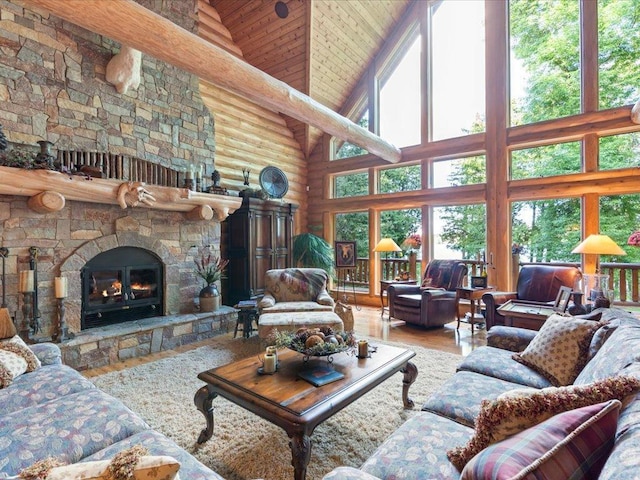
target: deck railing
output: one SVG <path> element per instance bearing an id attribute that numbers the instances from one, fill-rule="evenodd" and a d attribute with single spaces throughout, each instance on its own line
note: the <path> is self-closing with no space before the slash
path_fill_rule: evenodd
<path id="1" fill-rule="evenodd" d="M 600 266 L 600 273 L 609 275 L 608 288 L 614 292 L 614 301 L 616 305 L 625 306 L 635 306 L 640 307 L 640 263 L 612 263 L 602 262 Z M 355 267 L 349 275 L 349 283 L 359 290 L 368 289 L 370 265 L 369 258 L 357 258 Z M 402 271 L 409 271 L 409 259 L 404 258 L 400 259 L 382 259 L 382 278 L 393 279 L 400 277 Z M 482 262 L 478 260 L 461 260 L 468 265 L 470 275 L 479 275 L 481 270 Z M 549 265 L 570 265 L 580 267 L 580 264 L 572 263 L 550 262 Z M 415 272 L 422 272 L 422 263 L 418 259 Z M 528 262 L 520 262 L 519 266 L 533 264 Z"/>

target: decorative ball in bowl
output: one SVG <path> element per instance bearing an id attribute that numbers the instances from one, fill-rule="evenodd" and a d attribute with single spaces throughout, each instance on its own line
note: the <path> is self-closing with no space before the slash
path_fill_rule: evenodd
<path id="1" fill-rule="evenodd" d="M 313 357 L 330 356 L 334 354 L 355 349 L 357 341 L 351 332 L 335 331 L 330 327 L 319 327 L 317 328 L 301 328 L 294 332 L 282 332 L 276 331 L 274 337 L 276 346 L 289 348 L 308 357 Z"/>

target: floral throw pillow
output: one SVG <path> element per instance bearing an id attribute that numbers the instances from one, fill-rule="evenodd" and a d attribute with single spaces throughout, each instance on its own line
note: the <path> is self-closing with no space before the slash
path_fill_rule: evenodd
<path id="1" fill-rule="evenodd" d="M 547 319 L 538 333 L 524 351 L 513 355 L 513 359 L 535 370 L 549 380 L 553 386 L 570 385 L 584 367 L 588 358 L 590 342 L 594 334 L 603 324 L 597 322 L 554 314 Z"/>
<path id="2" fill-rule="evenodd" d="M 26 372 L 30 372 L 40 367 L 40 363 L 36 356 L 24 343 L 20 337 L 16 336 L 11 339 L 0 342 L 0 388 L 4 388 L 10 385 L 14 379 Z"/>
<path id="3" fill-rule="evenodd" d="M 461 480 L 470 480 L 483 478 L 507 478 L 514 480 L 529 478 L 543 479 L 552 478 L 593 479 L 597 478 L 613 446 L 621 403 L 617 399 L 597 404 L 561 413 L 535 426 L 521 432 L 485 449 L 473 458 L 464 469 L 461 476 Z"/>
<path id="4" fill-rule="evenodd" d="M 562 412 L 615 399 L 624 403 L 625 399 L 636 392 L 640 391 L 640 379 L 629 376 L 616 376 L 588 384 L 559 387 L 549 387 L 541 390 L 523 389 L 504 393 L 494 400 L 484 400 L 481 404 L 480 411 L 475 422 L 475 433 L 466 445 L 448 450 L 447 455 L 450 461 L 461 471 L 468 461 L 489 445 L 503 440 Z"/>

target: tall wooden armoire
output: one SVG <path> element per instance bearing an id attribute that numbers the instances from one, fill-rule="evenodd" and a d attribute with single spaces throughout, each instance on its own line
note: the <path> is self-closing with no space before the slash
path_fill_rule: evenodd
<path id="1" fill-rule="evenodd" d="M 267 270 L 278 268 L 286 268 L 291 266 L 291 256 L 293 228 L 293 215 L 297 206 L 276 200 L 264 200 L 256 198 L 245 197 L 241 206 L 222 223 L 222 255 L 230 260 L 226 271 L 227 277 L 223 282 L 223 303 L 232 306 L 243 300 L 254 299 L 264 294 L 264 275 Z"/>

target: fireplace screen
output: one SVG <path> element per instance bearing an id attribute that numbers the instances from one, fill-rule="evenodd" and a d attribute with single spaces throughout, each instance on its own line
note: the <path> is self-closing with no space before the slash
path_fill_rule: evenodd
<path id="1" fill-rule="evenodd" d="M 162 314 L 162 264 L 156 257 L 146 250 L 130 247 L 121 247 L 100 254 L 86 264 L 82 270 L 83 292 L 83 313 L 81 321 L 83 329 L 110 324 L 124 322 Z"/>

